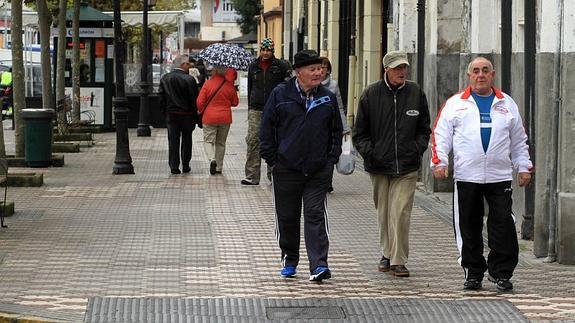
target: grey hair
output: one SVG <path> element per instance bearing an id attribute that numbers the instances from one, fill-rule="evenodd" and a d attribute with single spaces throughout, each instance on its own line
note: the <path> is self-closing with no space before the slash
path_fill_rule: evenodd
<path id="1" fill-rule="evenodd" d="M 217 74 L 224 75 L 227 69 L 227 67 L 221 66 L 214 66 L 213 71 Z"/>
<path id="2" fill-rule="evenodd" d="M 173 64 L 175 67 L 179 67 L 184 63 L 188 63 L 189 61 L 189 56 L 186 54 L 181 54 L 183 55 L 179 55 L 173 60 Z"/>
<path id="3" fill-rule="evenodd" d="M 495 69 L 494 68 L 493 65 L 491 61 L 485 57 L 481 56 L 479 56 L 472 60 L 468 65 L 467 72 L 470 73 L 472 72 L 472 67 L 473 63 L 474 63 L 478 60 L 483 60 L 487 62 L 489 67 L 491 71 Z"/>

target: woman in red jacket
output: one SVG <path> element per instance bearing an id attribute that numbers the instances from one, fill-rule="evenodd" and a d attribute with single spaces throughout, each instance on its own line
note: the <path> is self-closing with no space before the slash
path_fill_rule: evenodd
<path id="1" fill-rule="evenodd" d="M 234 70 L 223 67 L 214 67 L 213 76 L 207 81 L 201 89 L 197 99 L 198 112 L 202 114 L 204 141 L 204 147 L 205 153 L 209 161 L 210 175 L 221 174 L 225 151 L 226 141 L 232 120 L 232 116 L 231 107 L 235 107 L 240 103 L 234 83 L 238 73 Z"/>

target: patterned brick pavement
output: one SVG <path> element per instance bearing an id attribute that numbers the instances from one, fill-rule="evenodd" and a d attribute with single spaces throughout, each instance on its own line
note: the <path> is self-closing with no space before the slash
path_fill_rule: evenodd
<path id="1" fill-rule="evenodd" d="M 529 243 L 522 241 L 522 257 L 514 279 L 514 293 L 499 294 L 493 285 L 485 281 L 483 292 L 462 291 L 463 273 L 456 261 L 457 253 L 449 220 L 450 203 L 418 191 L 411 224 L 409 268 L 413 277 L 401 279 L 377 272 L 376 266 L 380 256 L 369 176 L 360 169 L 350 176 L 334 175 L 335 192 L 329 196 L 330 236 L 330 264 L 334 278 L 319 285 L 307 281 L 307 260 L 302 256 L 299 278 L 287 281 L 279 277 L 280 256 L 274 234 L 274 221 L 270 187 L 264 180 L 260 186 L 244 187 L 238 184 L 243 177 L 245 155 L 246 109 L 241 107 L 234 112 L 234 121 L 230 133 L 222 176 L 210 176 L 203 152 L 201 131 L 194 131 L 194 147 L 191 174 L 170 175 L 167 163 L 167 135 L 165 129 L 152 129 L 152 137 L 136 137 L 134 128 L 130 130 L 130 146 L 136 175 L 112 175 L 115 146 L 115 133 L 95 134 L 95 146 L 83 148 L 80 154 L 65 154 L 65 168 L 10 169 L 21 172 L 44 172 L 44 186 L 36 188 L 9 188 L 9 199 L 16 202 L 16 214 L 7 220 L 9 228 L 0 230 L 0 303 L 28 306 L 65 314 L 85 312 L 89 297 L 165 297 L 186 298 L 209 297 L 252 298 L 321 298 L 376 299 L 380 298 L 463 299 L 507 299 L 531 320 L 575 320 L 575 267 L 544 263 L 532 257 Z M 13 150 L 13 132 L 5 131 L 8 151 Z"/>

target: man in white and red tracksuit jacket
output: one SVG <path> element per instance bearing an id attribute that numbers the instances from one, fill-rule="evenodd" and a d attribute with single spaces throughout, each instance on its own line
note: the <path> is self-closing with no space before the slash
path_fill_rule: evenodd
<path id="1" fill-rule="evenodd" d="M 470 63 L 468 69 L 469 87 L 447 100 L 438 115 L 432 134 L 432 154 L 431 167 L 436 178 L 441 179 L 448 177 L 448 154 L 453 149 L 454 193 L 454 224 L 457 246 L 460 253 L 459 263 L 464 268 L 466 281 L 463 289 L 474 290 L 480 289 L 484 273 L 487 269 L 490 281 L 496 283 L 498 289 L 504 291 L 511 290 L 514 285 L 509 281 L 518 262 L 519 249 L 512 210 L 512 169 L 518 170 L 518 186 L 526 186 L 530 181 L 533 166 L 529 156 L 527 138 L 516 103 L 510 96 L 493 87 L 495 73 L 492 63 L 484 57 L 478 57 Z M 484 199 L 488 202 L 489 212 L 487 224 L 489 251 L 488 260 L 484 259 L 482 234 L 484 210 Z"/>

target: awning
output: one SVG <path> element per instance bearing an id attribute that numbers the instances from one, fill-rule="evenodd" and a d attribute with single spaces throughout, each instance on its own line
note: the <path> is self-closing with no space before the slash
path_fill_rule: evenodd
<path id="1" fill-rule="evenodd" d="M 178 26 L 180 17 L 182 19 L 184 15 L 184 11 L 148 11 L 148 26 Z M 124 11 L 120 14 L 124 25 L 135 26 L 141 26 L 143 19 L 143 11 Z M 105 13 L 113 16 L 113 12 L 103 12 Z"/>
<path id="2" fill-rule="evenodd" d="M 178 26 L 180 17 L 184 18 L 184 11 L 148 11 L 148 26 Z M 120 14 L 124 25 L 135 26 L 141 26 L 143 18 L 143 11 L 124 11 Z M 37 13 L 33 11 L 28 12 L 23 12 L 23 26 L 38 26 L 38 20 Z M 113 12 L 103 12 L 101 15 L 113 18 Z"/>
<path id="3" fill-rule="evenodd" d="M 106 14 L 100 11 L 86 5 L 82 4 L 80 7 L 80 21 L 113 21 L 113 14 Z M 23 11 L 22 14 L 23 26 L 38 26 L 38 17 L 37 12 L 33 11 Z M 71 21 L 73 12 L 72 13 L 72 9 L 68 9 L 66 15 L 67 21 Z"/>
<path id="4" fill-rule="evenodd" d="M 217 43 L 221 41 L 201 40 L 197 38 L 189 37 L 184 39 L 184 47 L 185 49 L 196 50 L 200 50 L 214 43 Z"/>
<path id="5" fill-rule="evenodd" d="M 257 43 L 257 35 L 255 31 L 253 31 L 251 32 L 243 35 L 239 37 L 233 38 L 228 40 L 227 43 L 241 44 L 256 43 Z"/>

